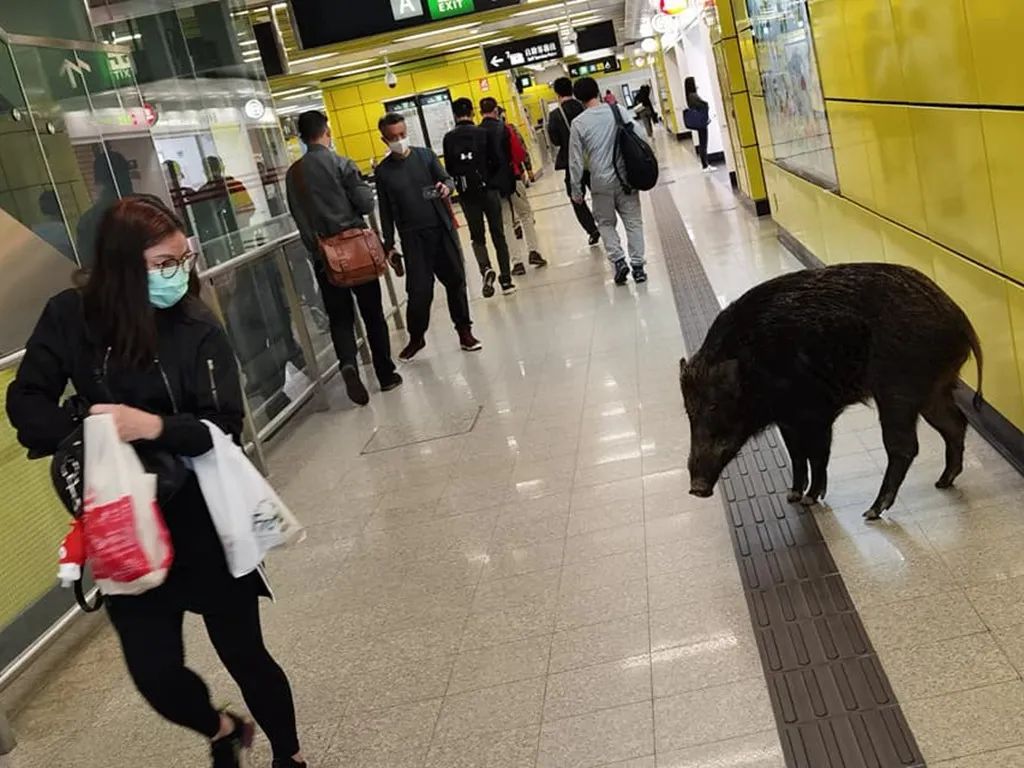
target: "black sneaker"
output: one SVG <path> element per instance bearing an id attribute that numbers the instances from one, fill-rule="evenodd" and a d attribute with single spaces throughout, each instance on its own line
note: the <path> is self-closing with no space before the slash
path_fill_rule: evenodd
<path id="1" fill-rule="evenodd" d="M 638 284 L 647 283 L 648 277 L 644 267 L 637 267 L 633 269 L 633 275 L 634 281 Z"/>
<path id="2" fill-rule="evenodd" d="M 484 273 L 483 280 L 483 289 L 482 293 L 484 298 L 492 298 L 495 294 L 495 283 L 497 279 L 497 275 L 493 269 L 489 269 Z"/>
<path id="3" fill-rule="evenodd" d="M 388 392 L 400 387 L 403 383 L 403 378 L 396 372 L 386 379 L 380 382 L 380 387 L 382 392 Z"/>
<path id="4" fill-rule="evenodd" d="M 300 763 L 291 758 L 287 758 L 283 759 L 273 759 L 272 768 L 307 768 L 307 763 L 304 762 Z"/>
<path id="5" fill-rule="evenodd" d="M 255 730 L 253 723 L 229 712 L 224 712 L 235 723 L 235 729 L 228 735 L 211 743 L 212 768 L 241 768 L 243 753 L 251 748 L 254 740 Z"/>
<path id="6" fill-rule="evenodd" d="M 350 400 L 357 405 L 364 406 L 369 403 L 369 394 L 365 386 L 361 380 L 357 367 L 348 365 L 342 367 L 341 372 L 345 385 L 347 394 Z"/>
<path id="7" fill-rule="evenodd" d="M 471 328 L 466 327 L 458 329 L 461 349 L 464 351 L 478 351 L 482 349 L 482 345 L 480 341 L 476 339 L 472 333 Z"/>
<path id="8" fill-rule="evenodd" d="M 501 290 L 503 295 L 508 296 L 515 294 L 517 292 L 517 288 L 511 280 L 501 283 Z"/>
<path id="9" fill-rule="evenodd" d="M 412 360 L 426 345 L 425 339 L 421 338 L 411 338 L 405 348 L 400 352 L 399 357 L 401 360 L 406 361 Z"/>
<path id="10" fill-rule="evenodd" d="M 532 251 L 529 253 L 528 260 L 530 265 L 538 268 L 545 267 L 549 264 L 538 251 Z"/>
<path id="11" fill-rule="evenodd" d="M 514 276 L 526 276 L 526 268 L 522 262 L 517 262 L 513 267 L 511 273 Z"/>
<path id="12" fill-rule="evenodd" d="M 600 242 L 601 236 L 599 231 L 595 231 L 589 235 L 589 246 L 596 246 Z"/>
<path id="13" fill-rule="evenodd" d="M 625 260 L 621 259 L 615 262 L 615 272 L 614 281 L 616 285 L 624 285 L 627 283 L 630 273 L 630 269 Z"/>

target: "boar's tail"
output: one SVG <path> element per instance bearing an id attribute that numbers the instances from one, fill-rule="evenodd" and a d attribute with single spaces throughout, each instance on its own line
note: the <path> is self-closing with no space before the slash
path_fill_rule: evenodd
<path id="1" fill-rule="evenodd" d="M 973 401 L 973 405 L 976 411 L 980 411 L 984 402 L 983 391 L 983 354 L 980 341 L 974 328 L 968 321 L 967 329 L 969 342 L 977 367 L 977 389 Z"/>

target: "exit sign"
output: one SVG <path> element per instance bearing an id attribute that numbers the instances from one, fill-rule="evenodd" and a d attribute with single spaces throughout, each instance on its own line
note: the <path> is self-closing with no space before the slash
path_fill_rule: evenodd
<path id="1" fill-rule="evenodd" d="M 475 6 L 475 0 L 428 0 L 430 15 L 433 20 L 438 20 L 475 12 L 477 10 Z"/>

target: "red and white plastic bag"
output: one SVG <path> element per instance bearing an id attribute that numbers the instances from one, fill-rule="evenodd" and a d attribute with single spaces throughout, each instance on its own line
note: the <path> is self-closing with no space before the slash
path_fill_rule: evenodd
<path id="1" fill-rule="evenodd" d="M 104 595 L 137 595 L 163 585 L 173 559 L 170 537 L 156 500 L 156 476 L 146 473 L 134 449 L 120 439 L 112 415 L 89 416 L 84 423 L 84 511 L 81 518 L 86 557 L 97 585 Z"/>

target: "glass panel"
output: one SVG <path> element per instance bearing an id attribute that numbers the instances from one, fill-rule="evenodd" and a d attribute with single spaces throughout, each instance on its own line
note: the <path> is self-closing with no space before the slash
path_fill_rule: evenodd
<path id="1" fill-rule="evenodd" d="M 256 429 L 262 429 L 289 404 L 295 378 L 304 376 L 305 360 L 293 324 L 282 279 L 277 266 L 277 251 L 219 277 L 214 280 L 213 286 L 224 322 L 241 367 L 244 390 L 253 413 Z"/>
<path id="2" fill-rule="evenodd" d="M 835 187 L 838 183 L 823 94 L 805 0 L 747 0 L 761 75 L 776 163 L 824 186 Z"/>
<path id="3" fill-rule="evenodd" d="M 93 35 L 84 0 L 1 0 L 0 5 L 0 26 L 9 33 L 70 40 L 93 41 Z"/>
<path id="4" fill-rule="evenodd" d="M 74 248 L 67 225 L 66 208 L 62 206 L 62 198 L 73 199 L 73 189 L 67 184 L 54 185 L 48 171 L 31 114 L 8 47 L 0 43 L 0 243 L 0 268 L 5 269 L 7 277 L 0 282 L 0 305 L 5 310 L 0 326 L 0 354 L 8 354 L 23 347 L 46 301 L 54 294 L 70 285 L 71 276 L 76 267 Z M 62 139 L 67 146 L 67 135 L 48 137 L 55 142 Z"/>
<path id="5" fill-rule="evenodd" d="M 247 14 L 232 15 L 226 3 L 210 2 L 174 9 L 169 2 L 154 1 L 147 6 L 144 15 L 118 19 L 97 29 L 103 40 L 124 42 L 133 48 L 138 63 L 141 92 L 155 119 L 153 131 L 165 175 L 174 203 L 202 243 L 205 263 L 212 266 L 295 230 L 287 211 L 283 180 L 289 159 Z"/>

